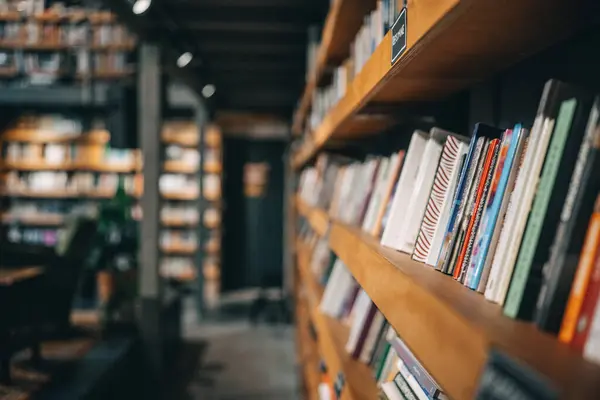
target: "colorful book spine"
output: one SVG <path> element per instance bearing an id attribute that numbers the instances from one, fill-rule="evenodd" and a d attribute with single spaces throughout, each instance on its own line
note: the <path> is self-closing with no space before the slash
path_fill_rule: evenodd
<path id="1" fill-rule="evenodd" d="M 584 326 L 589 323 L 591 317 L 590 312 L 584 312 L 584 305 L 586 302 L 590 304 L 596 304 L 596 296 L 593 295 L 592 287 L 600 288 L 600 270 L 594 273 L 594 264 L 600 253 L 600 196 L 598 196 L 594 213 L 591 218 L 585 241 L 578 264 L 576 273 L 566 307 L 559 334 L 559 340 L 564 343 L 572 343 L 578 329 L 582 332 L 585 330 Z M 585 343 L 585 338 L 581 338 L 581 342 Z M 578 323 L 582 315 L 582 323 Z"/>
<path id="2" fill-rule="evenodd" d="M 480 176 L 478 177 L 479 183 L 476 188 L 476 193 L 472 208 L 472 214 L 469 219 L 466 231 L 464 233 L 464 237 L 459 245 L 461 246 L 458 255 L 454 269 L 453 275 L 455 280 L 463 281 L 466 271 L 468 265 L 465 261 L 467 254 L 472 248 L 472 241 L 471 237 L 475 235 L 474 228 L 477 221 L 478 223 L 478 212 L 480 208 L 479 206 L 486 190 L 486 186 L 489 186 L 489 182 L 487 178 L 490 174 L 490 169 L 499 143 L 499 139 L 495 139 L 490 142 L 482 167 Z"/>
<path id="3" fill-rule="evenodd" d="M 486 262 L 488 252 L 495 229 L 505 195 L 505 191 L 513 168 L 515 157 L 522 132 L 522 128 L 519 123 L 512 131 L 507 131 L 504 143 L 500 151 L 500 155 L 492 188 L 488 200 L 488 205 L 482 226 L 483 234 L 478 243 L 478 253 L 471 263 L 474 265 L 472 278 L 469 281 L 469 288 L 477 290 Z"/>
<path id="4" fill-rule="evenodd" d="M 397 336 L 391 340 L 391 345 L 394 350 L 409 372 L 416 380 L 419 386 L 426 394 L 430 398 L 437 398 L 443 393 L 440 387 L 418 361 L 398 336 Z"/>
<path id="5" fill-rule="evenodd" d="M 555 180 L 558 172 L 562 155 L 577 107 L 577 99 L 573 98 L 562 103 L 560 108 L 555 130 L 546 158 L 524 236 L 520 247 L 519 254 L 504 307 L 504 314 L 513 318 L 519 317 L 528 319 L 527 311 L 522 308 L 525 291 L 540 236 L 554 187 Z"/>
<path id="6" fill-rule="evenodd" d="M 449 191 L 453 174 L 461 155 L 461 141 L 457 138 L 453 136 L 449 136 L 444 146 L 440 159 L 429 198 L 427 204 L 412 256 L 413 259 L 420 262 L 425 262 L 429 254 L 442 209 Z"/>

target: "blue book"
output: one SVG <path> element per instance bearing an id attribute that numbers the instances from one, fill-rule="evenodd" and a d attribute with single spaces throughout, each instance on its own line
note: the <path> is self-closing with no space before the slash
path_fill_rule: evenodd
<path id="1" fill-rule="evenodd" d="M 517 124 L 514 128 L 511 137 L 509 138 L 510 142 L 500 177 L 491 206 L 487 211 L 484 217 L 482 229 L 482 234 L 478 252 L 473 262 L 474 266 L 472 278 L 468 282 L 468 286 L 472 289 L 477 290 L 486 262 L 487 256 L 503 201 L 511 172 L 514 165 L 518 147 L 523 130 L 521 124 Z"/>
<path id="2" fill-rule="evenodd" d="M 467 197 L 470 186 L 469 171 L 474 169 L 473 164 L 477 163 L 476 155 L 477 143 L 480 138 L 489 137 L 497 137 L 500 131 L 479 122 L 475 127 L 473 135 L 470 142 L 470 146 L 464 163 L 454 197 L 453 203 L 442 244 L 442 248 L 439 254 L 435 269 L 445 272 L 449 272 L 444 267 L 449 254 L 451 252 L 454 242 L 455 231 L 459 222 L 460 208 L 463 197 Z"/>

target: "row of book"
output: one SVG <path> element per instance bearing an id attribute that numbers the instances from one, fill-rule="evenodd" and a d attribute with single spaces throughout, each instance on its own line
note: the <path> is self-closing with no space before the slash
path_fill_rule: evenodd
<path id="1" fill-rule="evenodd" d="M 52 166 L 63 166 L 67 167 L 72 164 L 73 166 L 82 165 L 86 162 L 91 162 L 89 147 L 86 145 L 80 145 L 75 143 L 67 144 L 62 144 L 50 143 L 46 144 L 13 142 L 4 142 L 2 149 L 2 154 L 4 161 L 17 164 L 22 163 L 26 165 L 30 163 Z M 129 167 L 133 169 L 135 165 L 141 163 L 139 151 L 128 149 L 113 149 L 106 147 L 96 149 L 96 164 L 100 164 L 118 167 Z"/>
<path id="2" fill-rule="evenodd" d="M 435 128 L 428 133 L 418 131 L 413 134 L 408 148 L 388 157 L 370 157 L 363 163 L 351 163 L 324 157 L 312 168 L 303 173 L 299 194 L 309 203 L 329 210 L 331 217 L 358 226 L 380 238 L 383 245 L 410 254 L 412 258 L 451 276 L 468 287 L 485 295 L 486 299 L 501 305 L 506 316 L 534 321 L 542 329 L 560 336 L 561 340 L 571 343 L 590 358 L 599 358 L 600 352 L 596 349 L 600 334 L 593 335 L 600 325 L 600 308 L 597 308 L 599 279 L 591 272 L 600 268 L 597 213 L 594 208 L 600 189 L 600 130 L 599 125 L 600 101 L 587 91 L 553 80 L 546 83 L 533 127 L 529 130 L 519 124 L 510 129 L 502 130 L 477 123 L 471 139 Z"/>
<path id="3" fill-rule="evenodd" d="M 303 223 L 301 235 L 312 251 L 310 263 L 311 271 L 321 284 L 325 285 L 325 290 L 319 306 L 319 311 L 351 327 L 345 348 L 350 356 L 369 366 L 380 390 L 382 399 L 444 399 L 446 396 L 440 386 L 429 374 L 386 320 L 384 315 L 379 311 L 366 292 L 362 290 L 342 261 L 329 249 L 326 238 L 319 238 L 312 232 L 308 223 Z M 335 393 L 341 388 L 334 388 Z"/>
<path id="4" fill-rule="evenodd" d="M 350 52 L 350 57 L 340 64 L 333 72 L 333 78 L 330 85 L 315 90 L 313 94 L 311 109 L 306 126 L 307 131 L 312 131 L 317 128 L 329 110 L 335 106 L 344 96 L 348 87 L 356 75 L 358 75 L 392 25 L 400 10 L 397 0 L 377 0 L 375 9 L 364 18 L 364 22 L 351 45 Z"/>

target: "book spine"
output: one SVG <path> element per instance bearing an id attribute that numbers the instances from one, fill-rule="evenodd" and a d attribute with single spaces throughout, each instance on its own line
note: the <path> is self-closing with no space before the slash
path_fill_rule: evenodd
<path id="1" fill-rule="evenodd" d="M 521 125 L 516 125 L 512 132 L 507 131 L 506 144 L 501 150 L 501 152 L 496 170 L 495 182 L 490 193 L 488 201 L 488 210 L 486 210 L 485 220 L 482 223 L 483 234 L 479 244 L 479 253 L 473 261 L 475 265 L 473 274 L 473 278 L 469 285 L 471 289 L 477 290 L 482 276 L 492 238 L 496 229 L 496 223 L 499 217 L 500 212 L 509 178 L 513 170 L 513 162 L 522 133 Z"/>
<path id="2" fill-rule="evenodd" d="M 481 235 L 481 222 L 490 190 L 498 158 L 499 150 L 499 143 L 497 143 L 494 149 L 493 157 L 488 170 L 481 197 L 477 205 L 477 210 L 474 216 L 473 223 L 469 240 L 463 263 L 462 272 L 460 281 L 469 287 L 469 282 L 473 277 L 474 266 L 471 262 L 471 258 L 474 256 L 476 257 L 479 251 L 476 247 L 476 243 Z"/>
<path id="3" fill-rule="evenodd" d="M 600 197 L 599 195 L 596 211 L 591 218 L 585 241 L 567 304 L 559 333 L 559 340 L 564 343 L 571 343 L 574 339 L 577 329 L 580 316 L 590 315 L 589 310 L 584 310 L 584 303 L 588 296 L 594 297 L 592 287 L 600 287 L 600 283 L 593 278 L 594 263 L 599 252 L 600 244 Z M 588 322 L 591 318 L 583 318 Z"/>
<path id="4" fill-rule="evenodd" d="M 360 356 L 364 347 L 376 315 L 378 311 L 375 305 L 371 301 L 371 303 L 368 309 L 366 317 L 363 324 L 361 328 L 360 334 L 357 341 L 352 350 L 351 356 L 358 360 Z"/>
<path id="5" fill-rule="evenodd" d="M 477 212 L 479 204 L 483 195 L 485 185 L 496 146 L 497 146 L 497 141 L 496 139 L 491 142 L 484 160 L 480 176 L 478 178 L 478 185 L 473 188 L 475 191 L 475 199 L 472 206 L 470 204 L 469 206 L 471 214 L 466 222 L 466 229 L 464 232 L 463 242 L 458 253 L 458 257 L 454 269 L 454 273 L 453 275 L 456 280 L 463 281 L 466 268 L 466 264 L 463 263 L 469 246 L 470 239 L 477 216 Z"/>
<path id="6" fill-rule="evenodd" d="M 515 318 L 520 314 L 521 306 L 534 257 L 556 177 L 558 173 L 562 153 L 566 143 L 571 124 L 577 105 L 577 99 L 571 99 L 562 103 L 557 121 L 557 125 L 548 151 L 532 208 L 527 224 L 526 230 L 520 247 L 519 254 L 504 307 L 505 315 Z"/>
<path id="7" fill-rule="evenodd" d="M 391 344 L 394 350 L 412 376 L 417 380 L 420 387 L 430 396 L 434 396 L 441 391 L 441 389 L 429 374 L 420 364 L 405 345 L 400 338 L 396 336 L 391 342 Z"/>
<path id="8" fill-rule="evenodd" d="M 412 375 L 407 367 L 400 357 L 399 357 L 397 361 L 399 372 L 409 385 L 411 390 L 416 397 L 420 400 L 429 400 L 430 396 L 419 383 L 413 375 Z"/>
<path id="9" fill-rule="evenodd" d="M 409 384 L 408 383 L 404 378 L 401 373 L 398 373 L 394 379 L 394 382 L 400 391 L 404 399 L 409 400 L 417 400 L 417 398 L 411 389 Z"/>
<path id="10" fill-rule="evenodd" d="M 600 364 L 600 309 L 598 306 L 598 296 L 600 293 L 600 279 L 594 279 L 594 286 L 590 287 L 591 294 L 594 298 L 589 299 L 594 301 L 589 302 L 589 307 L 584 309 L 585 315 L 582 311 L 582 318 L 579 319 L 583 326 L 581 335 L 576 336 L 577 341 L 574 341 L 572 346 L 577 350 L 582 351 L 585 358 Z M 600 256 L 597 254 L 594 275 L 600 275 Z M 584 321 L 585 316 L 590 318 Z"/>
<path id="11" fill-rule="evenodd" d="M 412 256 L 413 259 L 420 262 L 426 262 L 429 253 L 446 194 L 449 189 L 450 179 L 454 169 L 454 164 L 459 154 L 459 146 L 460 142 L 454 137 L 450 136 L 445 144 L 435 176 L 433 184 L 419 231 Z"/>

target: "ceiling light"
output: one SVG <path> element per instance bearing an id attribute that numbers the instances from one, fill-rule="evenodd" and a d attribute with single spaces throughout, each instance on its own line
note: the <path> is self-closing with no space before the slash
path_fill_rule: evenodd
<path id="1" fill-rule="evenodd" d="M 178 67 L 182 68 L 188 65 L 191 61 L 193 57 L 193 55 L 189 52 L 185 52 L 179 56 L 176 63 Z"/>
<path id="2" fill-rule="evenodd" d="M 138 15 L 142 14 L 148 10 L 151 4 L 151 0 L 136 0 L 134 3 L 132 8 L 134 13 Z"/>
<path id="3" fill-rule="evenodd" d="M 202 89 L 202 94 L 205 98 L 209 98 L 215 94 L 216 90 L 215 86 L 211 84 L 206 84 Z"/>

